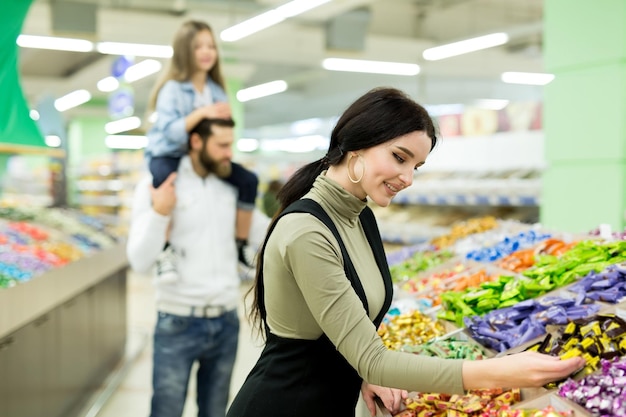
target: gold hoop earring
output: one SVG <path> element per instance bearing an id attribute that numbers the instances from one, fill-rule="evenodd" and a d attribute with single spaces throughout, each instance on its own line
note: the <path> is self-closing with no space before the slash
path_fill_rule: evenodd
<path id="1" fill-rule="evenodd" d="M 361 155 L 357 155 L 360 160 L 362 161 L 363 169 L 361 175 L 357 180 L 353 179 L 350 173 L 350 167 L 349 169 L 350 162 L 354 154 L 351 154 L 349 160 L 348 158 L 347 171 L 347 175 L 349 179 L 352 183 L 357 184 L 361 181 L 364 175 L 365 169 L 365 164 L 363 160 Z"/>

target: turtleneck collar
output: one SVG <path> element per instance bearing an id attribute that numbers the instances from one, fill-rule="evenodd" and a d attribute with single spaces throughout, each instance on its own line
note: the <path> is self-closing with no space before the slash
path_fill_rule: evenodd
<path id="1" fill-rule="evenodd" d="M 331 217 L 335 217 L 348 225 L 353 228 L 358 222 L 358 218 L 361 212 L 367 205 L 367 201 L 358 199 L 358 198 L 344 189 L 335 181 L 326 177 L 324 170 L 316 179 L 311 189 L 304 198 L 312 198 L 318 202 Z"/>

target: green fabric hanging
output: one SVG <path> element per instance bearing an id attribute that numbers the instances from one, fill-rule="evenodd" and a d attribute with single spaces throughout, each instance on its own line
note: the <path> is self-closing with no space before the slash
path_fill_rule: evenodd
<path id="1" fill-rule="evenodd" d="M 0 143 L 4 143 L 42 147 L 46 147 L 44 139 L 36 124 L 30 117 L 30 111 L 22 90 L 18 70 L 18 48 L 16 41 L 32 1 L 33 0 L 11 0 L 0 2 L 0 53 L 0 111 Z"/>

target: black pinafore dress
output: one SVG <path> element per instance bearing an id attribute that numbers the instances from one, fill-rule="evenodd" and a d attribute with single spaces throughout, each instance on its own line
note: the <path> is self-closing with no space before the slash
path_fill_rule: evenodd
<path id="1" fill-rule="evenodd" d="M 266 326 L 266 344 L 257 363 L 251 371 L 228 411 L 227 417 L 354 417 L 362 379 L 324 334 L 316 340 L 289 339 L 273 335 Z M 338 241 L 341 248 L 346 274 L 367 312 L 368 306 L 362 285 L 335 226 L 330 218 L 317 202 L 309 199 L 301 199 L 290 205 L 280 216 L 295 212 L 305 212 L 313 214 L 331 230 Z M 365 207 L 360 216 L 363 227 L 384 280 L 385 290 L 385 303 L 373 323 L 378 327 L 391 304 L 392 296 L 392 287 L 391 278 L 377 224 L 371 209 Z M 265 320 L 265 307 L 261 304 L 261 316 Z M 273 229 L 268 230 L 266 241 Z"/>

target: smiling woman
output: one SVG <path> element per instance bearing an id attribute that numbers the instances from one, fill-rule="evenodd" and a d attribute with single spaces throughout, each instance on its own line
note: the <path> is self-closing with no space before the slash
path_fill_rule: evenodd
<path id="1" fill-rule="evenodd" d="M 300 168 L 277 194 L 281 207 L 272 221 L 260 251 L 260 263 L 252 290 L 254 298 L 250 315 L 266 342 L 263 352 L 233 402 L 227 417 L 281 417 L 354 416 L 360 390 L 370 412 L 375 413 L 375 398 L 379 397 L 389 411 L 397 412 L 407 391 L 461 393 L 466 389 L 511 386 L 537 386 L 570 374 L 582 364 L 580 359 L 564 361 L 544 355 L 528 355 L 479 361 L 446 360 L 388 350 L 376 331 L 391 304 L 393 288 L 383 246 L 368 199 L 380 206 L 387 206 L 396 195 L 412 183 L 414 170 L 423 165 L 437 142 L 435 127 L 427 111 L 403 92 L 392 88 L 375 88 L 357 99 L 341 116 L 332 132 L 329 149 L 324 157 Z"/>

